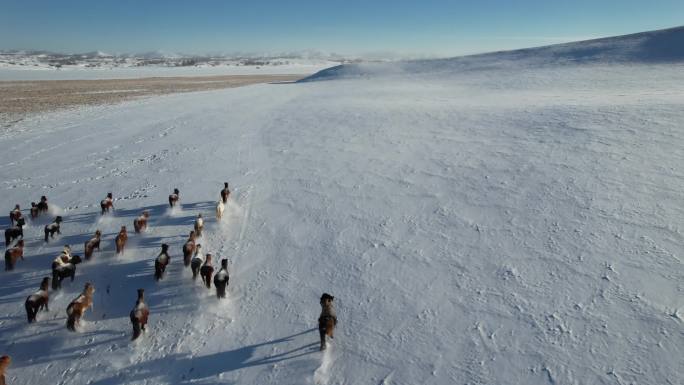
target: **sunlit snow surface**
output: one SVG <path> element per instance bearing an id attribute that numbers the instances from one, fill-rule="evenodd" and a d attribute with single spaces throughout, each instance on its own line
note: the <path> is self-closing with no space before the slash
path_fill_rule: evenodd
<path id="1" fill-rule="evenodd" d="M 26 228 L 26 255 L 13 272 L 1 272 L 0 353 L 13 356 L 7 382 L 13 384 L 498 384 L 676 384 L 682 381 L 684 295 L 682 257 L 684 238 L 684 66 L 672 64 L 600 64 L 501 68 L 360 78 L 299 84 L 267 85 L 167 96 L 48 114 L 23 121 L 0 133 L 3 206 L 7 212 L 18 202 L 24 208 L 45 194 L 65 219 L 61 235 L 47 245 L 41 240 L 45 217 Z M 50 312 L 40 313 L 37 324 L 27 325 L 22 303 L 48 273 L 51 261 L 66 242 L 79 254 L 96 228 L 103 231 L 102 251 L 78 267 L 76 280 L 51 295 Z M 206 217 L 203 250 L 230 260 L 229 299 L 220 302 L 183 268 L 181 248 L 198 212 Z M 326 355 L 318 351 L 318 299 L 323 291 L 334 294 L 340 323 Z M 96 286 L 94 309 L 85 314 L 78 334 L 65 330 L 65 308 L 89 280 Z M 144 288 L 151 311 L 149 331 L 132 344 L 128 312 L 135 306 L 136 288 Z M 171 263 L 165 279 L 155 284 L 152 264 L 162 242 L 171 244 Z M 234 192 L 221 225 L 213 217 L 222 182 L 229 181 Z M 124 256 L 114 256 L 113 238 L 122 224 L 129 227 L 129 247 Z M 132 221 L 144 208 L 151 211 L 150 229 L 143 235 L 132 234 Z M 101 218 L 98 203 L 110 190 L 115 195 L 115 215 Z M 180 188 L 182 209 L 167 210 L 167 195 Z"/>

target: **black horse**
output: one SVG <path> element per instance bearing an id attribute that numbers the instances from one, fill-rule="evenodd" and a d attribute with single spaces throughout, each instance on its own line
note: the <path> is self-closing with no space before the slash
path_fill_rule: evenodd
<path id="1" fill-rule="evenodd" d="M 169 195 L 168 199 L 169 201 L 170 207 L 172 208 L 176 205 L 179 200 L 179 191 L 176 187 L 173 192 L 173 194 Z"/>
<path id="2" fill-rule="evenodd" d="M 20 236 L 23 240 L 23 226 L 25 225 L 25 221 L 23 217 L 16 219 L 16 225 L 5 230 L 5 241 L 6 247 L 9 247 L 11 242 L 15 239 L 18 239 Z"/>
<path id="3" fill-rule="evenodd" d="M 162 244 L 161 246 L 162 250 L 158 257 L 155 260 L 155 278 L 157 281 L 161 279 L 165 272 L 166 267 L 170 262 L 170 257 L 168 254 L 168 244 Z"/>
<path id="4" fill-rule="evenodd" d="M 43 213 L 47 213 L 49 209 L 46 196 L 41 196 L 40 201 L 36 206 L 37 212 L 39 214 Z"/>
<path id="5" fill-rule="evenodd" d="M 54 221 L 50 224 L 45 226 L 44 229 L 45 238 L 45 242 L 48 242 L 48 235 L 50 238 L 54 238 L 55 231 L 57 234 L 61 234 L 60 229 L 60 223 L 63 221 L 61 216 L 57 216 Z"/>
<path id="6" fill-rule="evenodd" d="M 81 263 L 81 259 L 79 255 L 75 255 L 70 258 L 70 262 L 65 265 L 59 266 L 57 262 L 53 262 L 52 267 L 52 289 L 57 290 L 61 288 L 61 284 L 63 279 L 70 278 L 73 283 L 76 271 L 76 265 Z"/>
<path id="7" fill-rule="evenodd" d="M 25 308 L 27 313 L 28 323 L 32 323 L 36 321 L 37 313 L 41 310 L 49 311 L 48 303 L 49 299 L 48 287 L 50 278 L 46 277 L 42 281 L 39 290 L 33 294 L 27 297 L 25 304 Z"/>
<path id="8" fill-rule="evenodd" d="M 228 284 L 229 280 L 229 276 L 228 269 L 227 265 L 228 261 L 227 259 L 222 259 L 221 264 L 221 268 L 218 273 L 214 277 L 214 283 L 216 290 L 217 298 L 226 298 L 226 288 Z"/>

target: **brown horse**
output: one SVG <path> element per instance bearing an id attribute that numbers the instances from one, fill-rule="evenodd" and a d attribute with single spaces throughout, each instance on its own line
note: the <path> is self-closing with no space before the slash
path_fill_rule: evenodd
<path id="1" fill-rule="evenodd" d="M 196 219 L 194 223 L 194 229 L 196 233 L 197 237 L 202 237 L 202 234 L 204 223 L 201 212 Z"/>
<path id="2" fill-rule="evenodd" d="M 207 254 L 204 263 L 200 269 L 200 275 L 204 283 L 209 290 L 211 287 L 212 276 L 214 271 L 211 260 L 212 258 L 211 254 Z"/>
<path id="3" fill-rule="evenodd" d="M 107 198 L 103 199 L 100 203 L 101 209 L 101 215 L 105 215 L 104 214 L 109 212 L 109 211 L 114 209 L 113 204 L 113 197 L 111 192 L 109 192 L 106 197 Z"/>
<path id="4" fill-rule="evenodd" d="M 127 241 L 127 233 L 126 226 L 121 226 L 121 228 L 115 239 L 116 249 L 116 254 L 122 254 L 124 253 L 124 249 Z"/>
<path id="5" fill-rule="evenodd" d="M 38 217 L 39 213 L 39 209 L 35 202 L 31 202 L 30 215 L 32 220 Z"/>
<path id="6" fill-rule="evenodd" d="M 93 302 L 93 296 L 95 289 L 91 283 L 86 283 L 83 292 L 69 304 L 66 311 L 68 319 L 67 320 L 67 329 L 71 331 L 76 331 L 76 325 L 80 324 L 80 319 L 88 308 L 92 308 Z"/>
<path id="7" fill-rule="evenodd" d="M 10 248 L 5 251 L 5 271 L 13 270 L 17 260 L 22 259 L 23 261 L 24 247 L 24 241 L 22 238 L 14 247 Z"/>
<path id="8" fill-rule="evenodd" d="M 11 359 L 10 356 L 4 355 L 0 358 L 0 385 L 5 385 L 5 376 L 7 368 L 11 363 Z"/>
<path id="9" fill-rule="evenodd" d="M 194 231 L 191 231 L 188 239 L 184 245 L 183 246 L 184 264 L 186 267 L 190 265 L 191 259 L 195 252 L 196 247 L 195 242 L 196 238 L 195 233 Z"/>
<path id="10" fill-rule="evenodd" d="M 166 267 L 170 262 L 170 257 L 168 254 L 168 244 L 161 244 L 162 251 L 155 260 L 155 278 L 158 282 L 162 278 L 165 272 Z"/>
<path id="11" fill-rule="evenodd" d="M 9 213 L 9 217 L 10 219 L 11 225 L 14 225 L 15 221 L 22 217 L 21 209 L 19 204 L 16 204 L 14 209 Z"/>
<path id="12" fill-rule="evenodd" d="M 100 230 L 96 230 L 94 237 L 92 238 L 84 244 L 84 256 L 86 260 L 89 260 L 92 256 L 93 253 L 95 249 L 100 250 L 100 244 L 101 234 Z"/>
<path id="13" fill-rule="evenodd" d="M 141 215 L 133 221 L 135 233 L 139 233 L 146 230 L 149 216 L 149 211 L 145 210 L 146 211 L 143 211 Z"/>
<path id="14" fill-rule="evenodd" d="M 141 332 L 145 330 L 146 325 L 148 321 L 149 314 L 149 310 L 148 306 L 144 303 L 144 289 L 138 289 L 138 296 L 135 307 L 133 309 L 130 313 L 130 319 L 132 324 L 133 330 L 132 340 L 136 339 L 140 336 Z"/>
<path id="15" fill-rule="evenodd" d="M 49 296 L 48 291 L 50 280 L 47 276 L 42 281 L 39 290 L 33 294 L 27 297 L 25 304 L 25 308 L 27 313 L 28 323 L 32 323 L 36 321 L 36 317 L 38 312 L 43 309 L 46 311 L 49 311 L 48 303 L 49 301 Z"/>
<path id="16" fill-rule="evenodd" d="M 169 201 L 170 207 L 172 208 L 176 205 L 179 200 L 179 191 L 176 187 L 173 192 L 173 194 L 169 195 L 168 199 Z"/>
<path id="17" fill-rule="evenodd" d="M 11 243 L 14 239 L 18 239 L 20 236 L 23 240 L 23 226 L 25 225 L 25 221 L 23 217 L 18 219 L 16 225 L 9 228 L 5 230 L 5 239 L 6 247 L 9 247 Z"/>
<path id="18" fill-rule="evenodd" d="M 326 336 L 334 338 L 333 334 L 337 323 L 336 313 L 333 304 L 334 297 L 327 293 L 324 293 L 321 297 L 320 302 L 322 309 L 321 314 L 318 319 L 320 340 L 320 350 L 325 350 L 327 346 L 326 341 Z"/>

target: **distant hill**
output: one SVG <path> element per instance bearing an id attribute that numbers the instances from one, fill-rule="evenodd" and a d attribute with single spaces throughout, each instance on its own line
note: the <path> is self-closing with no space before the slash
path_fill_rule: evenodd
<path id="1" fill-rule="evenodd" d="M 456 71 L 518 67 L 607 63 L 641 63 L 652 64 L 684 62 L 684 26 L 673 28 L 569 43 L 507 51 L 503 51 L 444 59 L 421 60 L 386 63 L 345 64 L 323 70 L 301 81 L 330 80 L 340 78 L 405 74 L 438 73 Z"/>

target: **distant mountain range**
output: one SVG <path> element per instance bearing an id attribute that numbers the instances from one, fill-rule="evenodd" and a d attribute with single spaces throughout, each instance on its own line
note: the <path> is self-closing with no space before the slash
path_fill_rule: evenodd
<path id="1" fill-rule="evenodd" d="M 231 54 L 193 55 L 155 51 L 133 54 L 112 54 L 100 51 L 77 53 L 60 53 L 36 50 L 0 50 L 0 67 L 49 68 L 109 68 L 154 66 L 159 67 L 182 67 L 197 66 L 201 67 L 224 66 L 266 66 L 331 63 L 352 63 L 360 60 L 357 58 L 349 58 L 334 54 L 329 54 L 313 51 L 273 54 Z"/>

